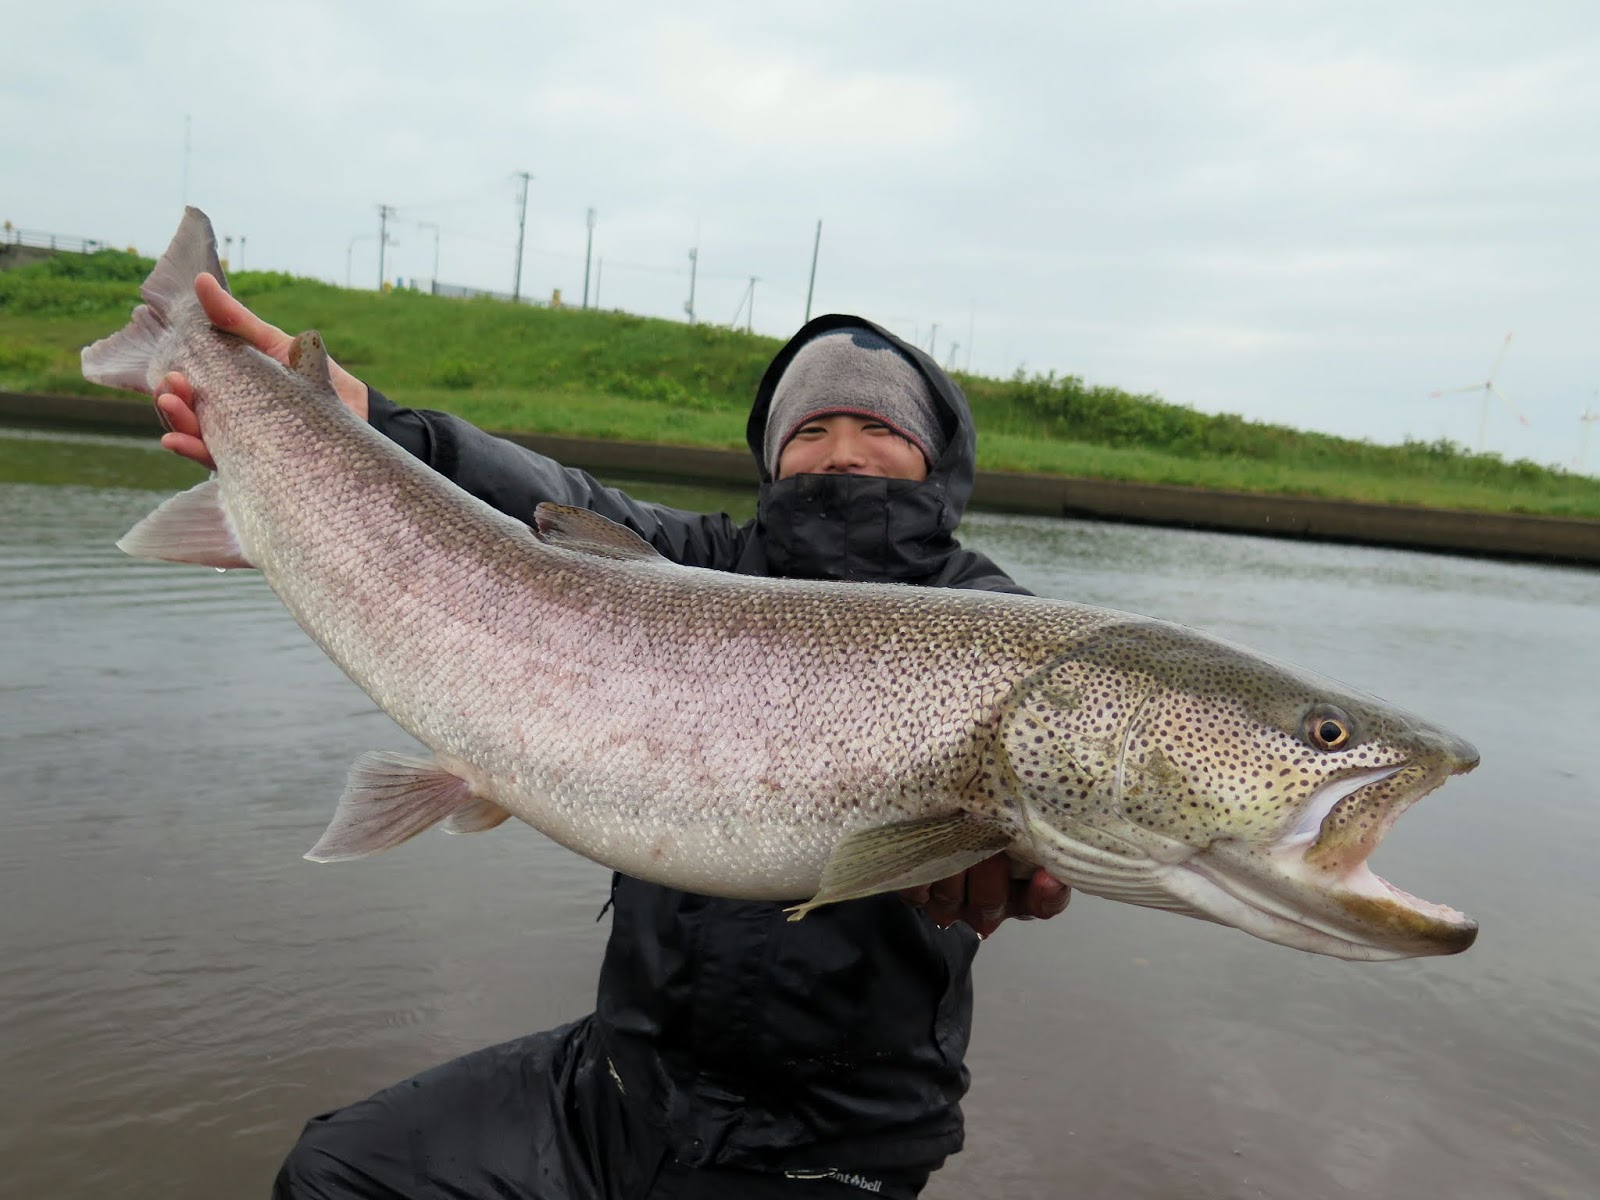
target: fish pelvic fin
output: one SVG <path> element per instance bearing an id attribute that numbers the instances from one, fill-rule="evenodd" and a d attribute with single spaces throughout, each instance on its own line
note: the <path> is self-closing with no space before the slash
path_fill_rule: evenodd
<path id="1" fill-rule="evenodd" d="M 995 822 L 960 812 L 944 816 L 923 818 L 862 830 L 846 835 L 836 844 L 826 865 L 818 892 L 808 902 L 786 910 L 792 922 L 827 904 L 931 883 L 967 869 L 1011 844 L 1015 834 Z"/>
<path id="2" fill-rule="evenodd" d="M 145 303 L 135 308 L 128 326 L 82 350 L 81 366 L 85 379 L 110 387 L 152 393 L 151 368 L 162 337 L 171 326 L 174 313 L 181 304 L 194 303 L 194 279 L 202 272 L 211 272 L 225 288 L 227 284 L 217 255 L 214 231 L 206 215 L 198 209 L 189 207 L 165 253 L 140 288 Z"/>
<path id="3" fill-rule="evenodd" d="M 556 547 L 616 560 L 634 560 L 667 561 L 660 553 L 632 529 L 586 509 L 544 502 L 538 505 L 535 514 L 535 529 L 544 542 Z"/>
<path id="4" fill-rule="evenodd" d="M 434 761 L 384 751 L 365 754 L 352 765 L 332 821 L 318 842 L 304 857 L 320 863 L 358 858 L 394 847 L 442 821 L 455 832 L 470 832 L 494 827 L 510 814 L 475 795 L 467 782 Z"/>
<path id="5" fill-rule="evenodd" d="M 216 481 L 212 479 L 167 499 L 116 543 L 119 549 L 134 557 L 209 566 L 222 569 L 255 567 L 242 548 L 238 535 L 223 503 L 221 491 Z"/>

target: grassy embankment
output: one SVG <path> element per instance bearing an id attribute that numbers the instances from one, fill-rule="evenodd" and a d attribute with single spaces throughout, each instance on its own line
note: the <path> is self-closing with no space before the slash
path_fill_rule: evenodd
<path id="1" fill-rule="evenodd" d="M 451 410 L 487 428 L 677 444 L 742 447 L 744 415 L 766 362 L 780 343 L 738 332 L 613 313 L 536 309 L 486 300 L 447 300 L 419 294 L 353 291 L 274 273 L 241 272 L 233 289 L 264 317 L 290 330 L 321 328 L 335 357 L 402 404 Z M 971 400 L 981 434 L 981 467 L 1415 505 L 1600 518 L 1600 480 L 1430 442 L 1388 447 L 1217 416 L 1068 377 L 1036 376 L 1002 380 L 957 375 Z M 102 395 L 78 375 L 78 348 L 120 327 L 150 262 L 109 250 L 95 256 L 63 255 L 32 267 L 0 273 L 0 390 Z"/>

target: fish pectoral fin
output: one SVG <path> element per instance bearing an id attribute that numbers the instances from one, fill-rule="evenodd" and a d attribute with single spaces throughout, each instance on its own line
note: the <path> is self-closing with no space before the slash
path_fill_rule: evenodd
<path id="1" fill-rule="evenodd" d="M 133 527 L 116 545 L 128 555 L 149 559 L 211 566 L 219 569 L 255 567 L 245 556 L 236 532 L 223 504 L 220 488 L 213 478 L 169 498 Z"/>
<path id="2" fill-rule="evenodd" d="M 474 795 L 469 784 L 434 761 L 381 751 L 363 755 L 353 764 L 333 818 L 319 841 L 304 857 L 317 862 L 339 861 L 363 856 L 394 847 L 440 822 L 462 819 L 456 833 L 491 828 L 509 814 Z M 488 821 L 489 809 L 498 810 L 500 819 Z"/>
<path id="3" fill-rule="evenodd" d="M 961 812 L 952 815 L 918 819 L 858 831 L 842 838 L 833 849 L 816 896 L 805 903 L 786 910 L 795 921 L 822 905 L 931 883 L 964 870 L 1010 845 L 1014 835 L 997 824 Z"/>
<path id="4" fill-rule="evenodd" d="M 535 529 L 545 543 L 561 548 L 611 559 L 667 561 L 659 552 L 634 531 L 597 513 L 581 508 L 545 502 L 539 504 L 535 511 Z"/>

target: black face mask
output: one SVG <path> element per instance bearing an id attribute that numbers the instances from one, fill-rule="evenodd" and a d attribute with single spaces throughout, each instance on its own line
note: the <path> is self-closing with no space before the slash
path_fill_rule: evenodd
<path id="1" fill-rule="evenodd" d="M 867 475 L 797 475 L 762 487 L 757 516 L 771 572 L 783 577 L 854 581 L 915 582 L 937 573 L 953 549 L 954 514 L 949 511 L 942 482 L 902 480 Z"/>

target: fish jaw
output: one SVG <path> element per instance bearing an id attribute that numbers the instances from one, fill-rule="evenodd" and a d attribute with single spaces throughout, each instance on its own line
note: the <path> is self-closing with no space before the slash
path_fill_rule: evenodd
<path id="1" fill-rule="evenodd" d="M 1032 858 L 1083 891 L 1113 899 L 1177 912 L 1233 927 L 1267 941 L 1310 952 L 1349 960 L 1372 961 L 1454 954 L 1470 948 L 1478 933 L 1477 923 L 1452 908 L 1418 899 L 1373 873 L 1363 856 L 1346 855 L 1330 867 L 1313 852 L 1329 833 L 1342 831 L 1341 805 L 1372 803 L 1371 792 L 1385 793 L 1394 810 L 1385 816 L 1385 831 L 1404 809 L 1448 778 L 1476 766 L 1476 755 L 1462 765 L 1420 774 L 1403 765 L 1366 771 L 1326 783 L 1315 799 L 1321 822 L 1298 826 L 1277 841 L 1263 846 L 1227 837 L 1199 850 L 1172 839 L 1161 839 L 1132 824 L 1117 831 L 1114 843 L 1100 826 L 1084 842 L 1060 827 L 1036 826 L 1029 845 L 1013 847 L 1013 853 Z M 1403 793 L 1393 781 L 1413 777 Z"/>
<path id="2" fill-rule="evenodd" d="M 1176 885 L 1199 896 L 1214 891 L 1209 903 L 1220 910 L 1238 905 L 1254 910 L 1256 923 L 1283 936 L 1268 938 L 1304 948 L 1351 959 L 1372 960 L 1457 954 L 1469 948 L 1477 938 L 1478 923 L 1451 907 L 1419 899 L 1377 875 L 1366 861 L 1402 812 L 1455 774 L 1465 774 L 1477 765 L 1476 751 L 1458 740 L 1441 759 L 1426 763 L 1415 761 L 1324 784 L 1311 811 L 1325 814 L 1310 830 L 1308 820 L 1275 843 L 1261 846 L 1235 840 L 1219 841 L 1184 865 L 1191 877 Z"/>

